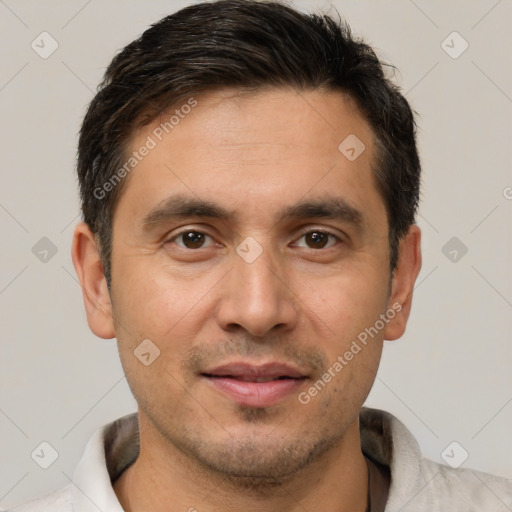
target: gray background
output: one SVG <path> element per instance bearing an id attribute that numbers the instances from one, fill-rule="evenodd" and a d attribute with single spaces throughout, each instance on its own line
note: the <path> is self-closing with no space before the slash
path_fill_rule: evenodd
<path id="1" fill-rule="evenodd" d="M 386 344 L 380 372 L 367 404 L 392 411 L 415 433 L 426 456 L 441 462 L 441 453 L 454 440 L 470 454 L 463 465 L 512 478 L 512 380 L 511 363 L 512 291 L 512 177 L 511 173 L 512 45 L 510 0 L 454 1 L 401 0 L 382 2 L 340 0 L 334 4 L 358 34 L 364 35 L 384 59 L 396 65 L 401 72 L 396 77 L 419 116 L 419 141 L 424 171 L 423 198 L 419 223 L 423 230 L 424 265 L 419 278 L 409 328 L 403 339 Z M 1 400 L 0 417 L 0 502 L 4 508 L 67 484 L 92 432 L 108 421 L 136 409 L 118 360 L 115 342 L 97 339 L 88 331 L 79 288 L 70 259 L 70 244 L 78 209 L 74 163 L 77 132 L 86 107 L 111 57 L 154 21 L 188 3 L 179 1 L 30 1 L 0 0 L 2 68 L 0 81 L 1 143 L 0 223 L 2 230 L 2 263 L 0 271 L 0 299 L 2 314 Z M 60 455 L 45 471 L 30 456 L 43 440 L 51 444 Z M 45 60 L 30 46 L 46 30 L 60 46 Z M 329 9 L 329 1 L 297 1 L 293 4 L 308 10 Z M 43 237 L 50 239 L 58 252 L 43 253 L 48 243 Z M 470 46 L 455 59 L 465 43 L 453 31 L 457 31 Z M 463 453 L 457 444 L 454 453 L 457 459 Z M 454 236 L 455 246 L 443 247 Z M 462 242 L 469 250 L 462 256 Z"/>

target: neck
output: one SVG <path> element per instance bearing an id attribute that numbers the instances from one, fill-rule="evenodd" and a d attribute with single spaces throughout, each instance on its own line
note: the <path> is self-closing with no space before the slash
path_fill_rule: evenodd
<path id="1" fill-rule="evenodd" d="M 222 511 L 233 512 L 241 510 L 258 512 L 278 510 L 285 512 L 302 512 L 306 510 L 323 510 L 335 512 L 366 511 L 368 490 L 368 469 L 360 448 L 359 425 L 358 421 L 350 425 L 341 441 L 334 447 L 296 473 L 271 484 L 262 482 L 256 485 L 214 472 L 202 466 L 171 444 L 154 433 L 148 423 L 140 419 L 140 451 L 137 459 L 114 484 L 114 490 L 125 512 L 139 512 L 143 510 L 158 512 L 181 510 L 204 512 Z"/>

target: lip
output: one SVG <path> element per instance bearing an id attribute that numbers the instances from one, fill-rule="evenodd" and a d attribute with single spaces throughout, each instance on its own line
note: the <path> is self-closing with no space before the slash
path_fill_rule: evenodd
<path id="1" fill-rule="evenodd" d="M 209 369 L 201 374 L 215 389 L 241 405 L 260 408 L 269 407 L 276 404 L 290 394 L 297 391 L 304 383 L 308 376 L 293 366 L 282 363 L 274 362 L 258 365 L 242 362 L 236 362 Z"/>

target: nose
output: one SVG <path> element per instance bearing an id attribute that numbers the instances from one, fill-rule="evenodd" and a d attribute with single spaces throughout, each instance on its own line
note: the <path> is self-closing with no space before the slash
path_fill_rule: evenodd
<path id="1" fill-rule="evenodd" d="M 226 277 L 227 281 L 217 311 L 217 319 L 221 328 L 229 332 L 244 330 L 256 337 L 262 337 L 273 331 L 285 332 L 294 328 L 298 319 L 295 295 L 289 286 L 286 269 L 275 266 L 268 255 L 268 251 L 264 251 L 255 261 L 249 263 L 236 254 L 234 258 L 234 266 L 232 270 Z"/>

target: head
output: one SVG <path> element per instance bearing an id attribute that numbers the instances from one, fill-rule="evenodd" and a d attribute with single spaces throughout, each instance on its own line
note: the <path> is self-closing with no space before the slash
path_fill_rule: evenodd
<path id="1" fill-rule="evenodd" d="M 156 23 L 114 58 L 84 119 L 79 142 L 78 169 L 84 222 L 76 230 L 72 256 L 84 291 L 89 324 L 97 336 L 117 337 L 121 361 L 147 431 L 209 468 L 237 478 L 278 478 L 295 472 L 347 438 L 375 378 L 384 339 L 396 339 L 403 333 L 410 309 L 413 285 L 420 268 L 419 229 L 413 224 L 418 203 L 420 174 L 413 115 L 407 101 L 385 75 L 382 64 L 369 46 L 353 38 L 347 25 L 327 17 L 302 14 L 282 4 L 239 0 L 224 0 L 192 5 Z M 258 405 L 225 393 L 211 373 L 225 363 L 244 361 L 260 365 L 284 362 L 300 375 L 285 398 Z"/>

